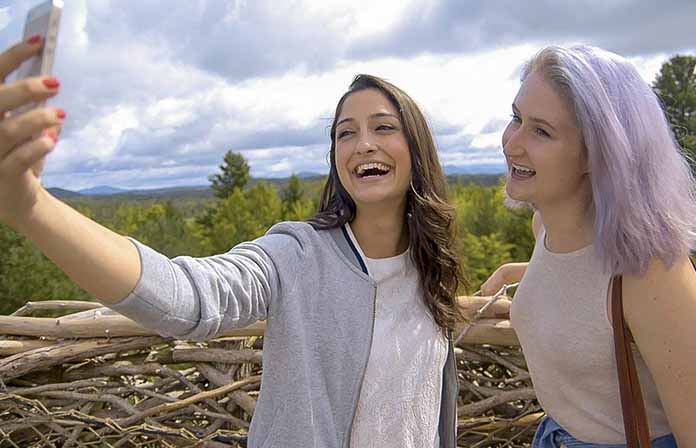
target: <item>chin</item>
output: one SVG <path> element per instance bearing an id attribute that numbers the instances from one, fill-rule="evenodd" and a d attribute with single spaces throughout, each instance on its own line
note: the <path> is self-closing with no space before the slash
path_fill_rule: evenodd
<path id="1" fill-rule="evenodd" d="M 509 179 L 505 186 L 504 191 L 504 197 L 505 204 L 512 204 L 516 203 L 521 204 L 525 204 L 530 202 L 530 198 L 518 189 L 511 185 Z"/>
<path id="2" fill-rule="evenodd" d="M 531 202 L 515 198 L 512 197 L 508 192 L 507 187 L 504 191 L 504 199 L 503 203 L 506 208 L 513 210 L 517 210 L 524 209 L 529 207 L 533 208 Z"/>

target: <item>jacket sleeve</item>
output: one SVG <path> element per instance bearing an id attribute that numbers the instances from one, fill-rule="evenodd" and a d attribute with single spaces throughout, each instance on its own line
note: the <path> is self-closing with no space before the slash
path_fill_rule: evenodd
<path id="1" fill-rule="evenodd" d="M 267 319 L 272 304 L 281 293 L 282 281 L 275 263 L 279 261 L 286 263 L 290 260 L 273 260 L 269 253 L 278 251 L 289 254 L 299 254 L 299 250 L 293 250 L 297 242 L 289 233 L 270 233 L 252 242 L 241 243 L 226 253 L 205 258 L 179 257 L 171 259 L 132 239 L 141 256 L 141 276 L 133 291 L 122 301 L 110 307 L 114 310 L 159 333 L 164 336 L 185 339 L 201 340 L 213 338 L 227 329 L 246 326 L 256 321 Z"/>

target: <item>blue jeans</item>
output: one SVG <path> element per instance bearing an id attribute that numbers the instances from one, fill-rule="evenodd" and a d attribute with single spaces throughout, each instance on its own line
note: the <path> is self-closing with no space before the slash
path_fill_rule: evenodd
<path id="1" fill-rule="evenodd" d="M 626 444 L 596 444 L 583 442 L 574 438 L 550 417 L 546 417 L 542 422 L 537 430 L 532 444 L 532 448 L 596 448 L 625 448 Z M 672 433 L 652 440 L 652 448 L 677 448 L 676 441 Z"/>

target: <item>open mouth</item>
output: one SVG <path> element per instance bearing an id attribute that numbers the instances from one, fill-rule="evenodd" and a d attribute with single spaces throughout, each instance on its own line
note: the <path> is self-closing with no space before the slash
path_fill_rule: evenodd
<path id="1" fill-rule="evenodd" d="M 386 175 L 390 173 L 391 167 L 382 163 L 366 163 L 357 166 L 354 171 L 357 177 L 362 179 L 371 178 L 381 177 Z"/>
<path id="2" fill-rule="evenodd" d="M 521 179 L 528 179 L 533 177 L 536 175 L 536 171 L 530 168 L 520 165 L 514 164 L 514 162 L 511 166 L 511 173 L 514 178 Z"/>

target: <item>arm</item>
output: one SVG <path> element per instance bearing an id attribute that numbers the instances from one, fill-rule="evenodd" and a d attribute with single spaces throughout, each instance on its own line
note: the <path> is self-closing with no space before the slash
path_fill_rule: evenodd
<path id="1" fill-rule="evenodd" d="M 476 312 L 485 306 L 488 302 L 490 298 L 473 296 L 458 296 L 458 302 L 462 312 L 467 319 L 472 318 Z M 482 316 L 484 318 L 505 319 L 509 319 L 510 300 L 501 296 L 494 304 L 490 306 Z"/>
<path id="2" fill-rule="evenodd" d="M 693 411 L 696 400 L 696 327 L 696 273 L 687 257 L 683 256 L 669 269 L 660 261 L 653 261 L 646 274 L 642 276 L 624 276 L 624 314 L 639 349 L 655 381 L 663 405 L 679 446 L 696 446 L 696 431 L 693 424 Z"/>
<path id="3" fill-rule="evenodd" d="M 70 278 L 105 305 L 113 305 L 126 297 L 134 288 L 140 276 L 141 266 L 137 248 L 128 239 L 87 218 L 52 196 L 42 186 L 37 193 L 37 199 L 30 215 L 17 222 L 13 223 L 13 227 L 37 245 L 42 252 L 65 272 Z"/>
<path id="4" fill-rule="evenodd" d="M 497 293 L 504 284 L 511 284 L 519 282 L 523 276 L 529 263 L 523 262 L 517 263 L 509 263 L 501 265 L 481 286 L 481 295 L 486 296 L 491 296 Z M 532 218 L 532 228 L 535 239 L 540 231 L 542 226 L 541 217 L 536 210 Z"/>

